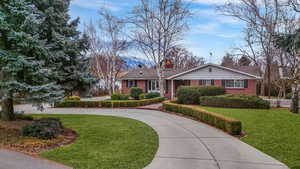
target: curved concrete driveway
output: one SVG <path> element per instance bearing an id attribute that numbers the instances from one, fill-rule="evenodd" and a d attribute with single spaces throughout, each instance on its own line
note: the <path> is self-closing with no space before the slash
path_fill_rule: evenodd
<path id="1" fill-rule="evenodd" d="M 159 134 L 159 149 L 152 163 L 144 169 L 289 169 L 285 165 L 269 156 L 242 142 L 241 141 L 205 124 L 181 117 L 157 111 L 129 109 L 48 109 L 43 113 L 70 114 L 83 114 L 104 115 L 125 117 L 135 119 L 144 122 L 152 127 Z M 39 113 L 28 106 L 26 107 L 22 106 L 21 109 L 25 110 L 26 113 Z M 16 168 L 3 168 L 6 169 L 18 169 Z M 2 155 L 0 151 L 0 159 Z M 14 161 L 14 163 L 18 163 L 18 161 Z M 38 168 L 31 168 L 34 169 L 40 169 Z"/>

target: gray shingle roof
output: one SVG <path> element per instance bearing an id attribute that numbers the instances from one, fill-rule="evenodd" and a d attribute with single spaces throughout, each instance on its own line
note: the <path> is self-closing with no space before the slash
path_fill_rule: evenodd
<path id="1" fill-rule="evenodd" d="M 158 79 L 157 73 L 155 68 L 142 68 L 138 69 L 135 69 L 130 71 L 125 75 L 120 79 L 127 80 L 141 80 L 154 79 Z M 238 70 L 239 71 L 243 72 L 256 76 L 260 76 L 259 73 L 259 68 L 255 66 L 235 66 L 233 67 L 229 67 L 229 68 Z M 168 70 L 165 70 L 164 72 L 165 78 L 167 78 L 183 72 L 188 70 L 190 69 L 172 69 Z"/>

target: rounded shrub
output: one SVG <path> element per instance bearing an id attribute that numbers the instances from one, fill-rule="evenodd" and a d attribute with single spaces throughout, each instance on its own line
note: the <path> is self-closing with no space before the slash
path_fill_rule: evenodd
<path id="1" fill-rule="evenodd" d="M 143 93 L 143 90 L 140 88 L 131 88 L 130 92 L 130 96 L 136 100 L 140 99 L 139 98 L 139 95 Z"/>
<path id="2" fill-rule="evenodd" d="M 151 93 L 147 93 L 145 96 L 146 99 L 157 98 L 155 97 L 160 97 L 160 93 L 156 92 L 149 92 Z"/>
<path id="3" fill-rule="evenodd" d="M 182 104 L 199 104 L 199 97 L 202 96 L 212 96 L 223 95 L 227 92 L 226 91 L 224 87 L 212 86 L 181 86 L 177 91 L 177 103 Z"/>
<path id="4" fill-rule="evenodd" d="M 145 94 L 143 93 L 139 95 L 139 100 L 141 100 L 145 99 Z"/>
<path id="5" fill-rule="evenodd" d="M 36 137 L 34 138 L 45 139 L 53 139 L 57 137 L 63 130 L 64 128 L 62 124 L 59 119 L 53 118 L 45 118 L 34 121 L 32 124 L 23 127 L 21 132 L 23 136 Z"/>

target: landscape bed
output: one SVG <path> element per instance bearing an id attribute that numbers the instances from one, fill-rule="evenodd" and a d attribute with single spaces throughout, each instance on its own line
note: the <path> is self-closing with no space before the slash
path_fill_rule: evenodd
<path id="1" fill-rule="evenodd" d="M 243 125 L 243 131 L 246 135 L 245 137 L 241 138 L 241 140 L 254 147 L 262 151 L 280 161 L 286 164 L 289 168 L 294 169 L 300 169 L 300 160 L 299 156 L 300 152 L 300 115 L 290 113 L 287 109 L 248 109 L 226 108 L 215 108 L 211 107 L 195 106 L 201 109 L 204 109 L 208 111 L 215 112 L 219 114 L 234 118 L 241 121 Z"/>
<path id="2" fill-rule="evenodd" d="M 131 107 L 136 107 L 148 105 L 161 102 L 165 100 L 165 98 L 163 97 L 155 97 L 157 98 L 138 100 L 114 100 L 94 101 L 90 101 L 70 100 L 66 100 L 61 102 L 55 103 L 54 107 L 59 108 L 69 108 L 73 107 L 84 108 L 102 108 L 100 107 L 107 108 L 112 108 Z"/>
<path id="3" fill-rule="evenodd" d="M 127 168 L 134 169 L 141 169 L 148 165 L 153 159 L 158 147 L 158 136 L 152 128 L 141 122 L 131 119 L 107 116 L 83 115 L 34 115 L 35 118 L 48 117 L 60 119 L 66 127 L 71 128 L 77 132 L 79 136 L 73 144 L 57 148 L 40 154 L 43 157 L 72 167 L 78 169 L 89 169 L 87 168 L 96 169 L 123 169 Z"/>

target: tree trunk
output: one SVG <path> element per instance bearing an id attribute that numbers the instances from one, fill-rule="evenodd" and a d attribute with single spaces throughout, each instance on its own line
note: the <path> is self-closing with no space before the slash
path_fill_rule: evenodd
<path id="1" fill-rule="evenodd" d="M 2 104 L 1 119 L 1 120 L 6 121 L 12 121 L 16 120 L 14 112 L 13 99 L 11 97 L 7 97 L 3 99 Z"/>
<path id="2" fill-rule="evenodd" d="M 299 112 L 299 92 L 298 87 L 295 87 L 294 91 L 293 92 L 292 100 L 290 110 L 292 113 L 298 114 Z"/>

